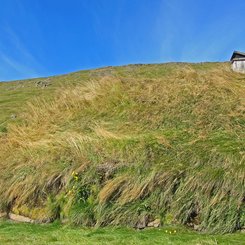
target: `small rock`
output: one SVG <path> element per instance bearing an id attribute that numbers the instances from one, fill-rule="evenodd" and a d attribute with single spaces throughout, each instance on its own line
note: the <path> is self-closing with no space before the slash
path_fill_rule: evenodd
<path id="1" fill-rule="evenodd" d="M 14 114 L 11 114 L 10 118 L 12 119 L 16 119 L 18 117 Z"/>
<path id="2" fill-rule="evenodd" d="M 149 227 L 153 227 L 158 228 L 160 225 L 160 219 L 156 219 L 153 221 L 148 223 L 147 226 Z"/>
<path id="3" fill-rule="evenodd" d="M 157 219 L 153 221 L 154 225 L 155 228 L 160 227 L 160 219 Z"/>
<path id="4" fill-rule="evenodd" d="M 137 223 L 135 227 L 135 228 L 140 229 L 140 230 L 145 228 L 147 226 L 148 220 L 148 216 L 144 215 L 145 216 L 141 216 L 141 217 Z"/>
<path id="5" fill-rule="evenodd" d="M 150 222 L 146 225 L 149 227 L 154 227 L 154 221 Z"/>
<path id="6" fill-rule="evenodd" d="M 36 82 L 36 86 L 39 87 L 44 88 L 49 86 L 50 84 L 51 86 L 51 83 L 49 79 L 45 79 L 47 80 L 40 80 Z"/>
<path id="7" fill-rule="evenodd" d="M 193 229 L 197 231 L 200 231 L 200 226 L 199 225 L 195 225 L 194 223 Z"/>
<path id="8" fill-rule="evenodd" d="M 34 223 L 34 220 L 33 220 L 29 218 L 24 216 L 18 215 L 11 213 L 9 213 L 9 218 L 14 221 L 28 223 Z"/>

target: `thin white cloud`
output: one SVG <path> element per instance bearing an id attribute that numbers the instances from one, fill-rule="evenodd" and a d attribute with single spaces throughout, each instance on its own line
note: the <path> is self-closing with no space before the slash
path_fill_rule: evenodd
<path id="1" fill-rule="evenodd" d="M 9 22 L 6 20 L 0 24 L 0 33 L 1 37 L 0 42 L 0 67 L 1 65 L 0 74 L 0 79 L 3 80 L 6 76 L 8 81 L 12 77 L 15 79 L 29 77 L 34 77 L 39 76 L 45 72 L 45 69 L 28 47 L 21 37 L 21 35 L 26 35 L 23 28 L 23 31 L 20 27 L 17 32 Z M 15 10 L 22 15 L 27 13 L 25 6 L 21 1 L 16 1 Z M 37 30 L 39 34 L 37 23 L 35 16 L 30 14 L 29 17 L 31 22 L 35 23 L 35 33 L 29 34 L 34 36 Z"/>
<path id="2" fill-rule="evenodd" d="M 15 47 L 16 51 L 17 51 L 21 54 L 23 58 L 27 59 L 27 60 L 35 63 L 38 64 L 37 60 L 34 57 L 27 49 L 24 45 L 23 43 L 14 31 L 9 27 L 11 26 L 6 25 L 4 29 L 5 33 L 6 34 L 9 41 L 9 43 L 10 43 Z"/>
<path id="3" fill-rule="evenodd" d="M 219 60 L 222 54 L 229 52 L 232 48 L 237 39 L 241 36 L 241 30 L 239 25 L 234 25 L 234 16 L 230 15 L 217 13 L 216 18 L 214 18 L 214 13 L 211 19 L 209 18 L 208 13 L 204 12 L 203 5 L 199 4 L 194 1 L 182 1 L 172 0 L 170 1 L 164 0 L 160 9 L 156 24 L 156 34 L 161 41 L 160 48 L 161 58 L 165 61 L 194 61 L 192 62 L 201 61 L 210 61 Z M 203 15 L 203 20 L 199 17 Z"/>
<path id="4" fill-rule="evenodd" d="M 1 65 L 6 68 L 5 69 L 10 71 L 13 70 L 18 73 L 22 75 L 37 76 L 39 76 L 38 72 L 34 69 L 30 67 L 26 66 L 14 59 L 2 53 L 0 53 L 0 55 Z"/>
<path id="5" fill-rule="evenodd" d="M 16 50 L 23 58 L 24 59 L 29 62 L 38 69 L 42 69 L 43 70 L 44 68 L 37 59 L 37 58 L 33 56 L 24 43 L 18 35 L 17 32 L 12 29 L 9 25 L 5 25 L 3 29 L 8 40 Z"/>

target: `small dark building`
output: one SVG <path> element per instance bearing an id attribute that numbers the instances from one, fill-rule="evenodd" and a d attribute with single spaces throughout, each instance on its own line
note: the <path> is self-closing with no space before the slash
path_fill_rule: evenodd
<path id="1" fill-rule="evenodd" d="M 238 72 L 245 73 L 245 54 L 244 52 L 234 51 L 232 56 L 230 60 L 232 65 L 232 70 Z"/>

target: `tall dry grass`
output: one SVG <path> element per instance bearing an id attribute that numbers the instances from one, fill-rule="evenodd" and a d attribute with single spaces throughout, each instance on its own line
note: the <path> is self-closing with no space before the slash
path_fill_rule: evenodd
<path id="1" fill-rule="evenodd" d="M 55 218 L 68 219 L 72 222 L 93 225 L 121 224 L 134 225 L 143 214 L 153 218 L 160 217 L 163 223 L 174 222 L 198 226 L 200 230 L 208 230 L 214 232 L 232 232 L 245 225 L 244 208 L 245 192 L 244 188 L 245 174 L 244 151 L 245 147 L 244 108 L 245 80 L 242 75 L 233 73 L 223 64 L 213 66 L 209 64 L 199 65 L 168 64 L 162 67 L 152 66 L 136 66 L 129 71 L 129 67 L 117 67 L 113 76 L 99 78 L 80 84 L 60 88 L 52 100 L 44 100 L 38 99 L 29 103 L 22 116 L 22 122 L 18 124 L 8 125 L 8 132 L 0 138 L 0 199 L 1 209 L 13 210 L 42 220 Z"/>

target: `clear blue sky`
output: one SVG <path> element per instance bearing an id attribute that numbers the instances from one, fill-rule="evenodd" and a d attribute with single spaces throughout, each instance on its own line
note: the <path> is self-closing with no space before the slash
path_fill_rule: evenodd
<path id="1" fill-rule="evenodd" d="M 112 65 L 119 65 L 133 63 L 159 63 L 173 61 L 186 61 L 190 62 L 211 61 L 221 61 L 228 60 L 233 50 L 245 51 L 245 0 L 102 0 L 0 0 L 0 81 L 52 75 L 65 73 L 77 70 Z"/>

